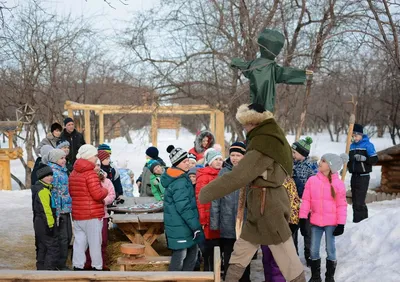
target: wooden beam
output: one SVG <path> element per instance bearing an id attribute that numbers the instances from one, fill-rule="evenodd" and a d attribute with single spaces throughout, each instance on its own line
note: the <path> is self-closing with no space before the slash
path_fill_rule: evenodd
<path id="1" fill-rule="evenodd" d="M 158 132 L 157 119 L 157 111 L 155 111 L 152 113 L 151 126 L 151 140 L 152 146 L 158 147 L 157 146 L 157 136 Z"/>
<path id="2" fill-rule="evenodd" d="M 208 115 L 214 110 L 200 110 L 192 109 L 194 110 L 182 109 L 175 109 L 171 108 L 163 109 L 165 108 L 160 108 L 157 110 L 158 114 L 165 114 L 172 115 L 170 114 L 179 115 Z M 105 114 L 152 114 L 153 110 L 149 108 L 145 109 L 141 108 L 137 108 L 133 109 L 127 109 L 111 110 L 109 109 L 103 110 L 104 115 Z"/>
<path id="3" fill-rule="evenodd" d="M 221 145 L 221 151 L 224 155 L 225 151 L 225 140 L 224 136 L 225 130 L 225 126 L 224 113 L 221 111 L 217 110 L 216 113 L 216 127 L 215 129 L 216 143 Z"/>
<path id="4" fill-rule="evenodd" d="M 87 282 L 96 281 L 174 281 L 214 281 L 214 276 L 213 272 L 179 272 L 157 271 L 123 271 L 125 272 L 117 271 L 71 271 L 39 271 L 17 270 L 0 270 L 0 281 L 23 281 L 27 282 L 32 281 L 68 281 L 72 282 L 83 281 Z"/>
<path id="5" fill-rule="evenodd" d="M 211 114 L 210 112 L 210 123 L 209 127 L 211 132 L 215 135 L 216 134 L 215 131 L 215 120 L 216 114 L 214 110 Z"/>
<path id="6" fill-rule="evenodd" d="M 98 112 L 99 118 L 99 143 L 102 144 L 104 143 L 104 115 L 102 111 L 100 111 Z"/>
<path id="7" fill-rule="evenodd" d="M 221 259 L 220 248 L 218 247 L 214 247 L 214 282 L 220 282 L 221 280 L 221 275 L 220 271 L 221 269 Z"/>
<path id="8" fill-rule="evenodd" d="M 91 135 L 90 118 L 90 110 L 84 110 L 84 127 L 85 131 L 84 132 L 85 136 L 85 140 L 87 144 L 91 144 Z"/>

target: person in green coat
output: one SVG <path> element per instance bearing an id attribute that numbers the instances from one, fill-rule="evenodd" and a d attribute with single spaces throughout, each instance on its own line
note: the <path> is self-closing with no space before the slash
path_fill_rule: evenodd
<path id="1" fill-rule="evenodd" d="M 152 174 L 150 176 L 151 191 L 153 195 L 157 201 L 163 201 L 164 197 L 164 192 L 165 190 L 160 181 L 161 176 L 164 171 L 164 169 L 159 162 L 155 160 L 151 160 L 148 164 L 149 169 Z"/>
<path id="2" fill-rule="evenodd" d="M 197 260 L 198 245 L 204 240 L 204 234 L 199 219 L 194 190 L 187 172 L 189 169 L 189 164 L 188 153 L 182 149 L 170 145 L 167 149 L 173 167 L 167 169 L 162 175 L 160 180 L 163 187 L 165 187 L 164 202 L 164 225 L 168 248 L 172 250 L 171 262 L 169 266 L 169 271 L 193 271 Z"/>
<path id="3" fill-rule="evenodd" d="M 231 171 L 224 174 L 208 184 L 200 192 L 199 199 L 200 203 L 206 203 L 222 197 L 249 184 L 246 207 L 247 215 L 240 238 L 236 240 L 226 276 L 225 282 L 237 282 L 242 276 L 247 266 L 261 245 L 268 246 L 274 258 L 286 281 L 295 282 L 306 282 L 303 266 L 296 252 L 288 222 L 290 215 L 290 203 L 288 194 L 283 184 L 287 176 L 291 176 L 293 167 L 292 152 L 284 133 L 275 120 L 272 113 L 264 109 L 262 105 L 257 104 L 245 105 L 239 107 L 236 116 L 237 120 L 242 124 L 247 133 L 246 153 L 237 166 L 233 167 Z"/>
<path id="4" fill-rule="evenodd" d="M 312 74 L 312 71 L 307 71 L 290 67 L 284 67 L 280 66 L 275 62 L 275 58 L 277 57 L 284 45 L 285 39 L 283 35 L 279 31 L 268 29 L 264 29 L 260 34 L 257 42 L 260 47 L 261 56 L 260 57 L 250 61 L 245 61 L 239 58 L 233 58 L 230 66 L 241 70 L 244 76 L 250 80 L 250 93 L 251 103 L 263 105 L 265 109 L 273 113 L 274 111 L 276 91 L 275 87 L 276 83 L 283 83 L 296 85 L 303 85 L 306 79 L 306 74 Z"/>

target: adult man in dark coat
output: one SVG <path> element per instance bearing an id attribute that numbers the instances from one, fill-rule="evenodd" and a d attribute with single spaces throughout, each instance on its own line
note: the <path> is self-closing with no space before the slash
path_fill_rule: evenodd
<path id="1" fill-rule="evenodd" d="M 224 174 L 207 185 L 201 190 L 199 197 L 200 203 L 206 203 L 224 196 L 251 183 L 247 198 L 247 217 L 240 237 L 235 243 L 225 282 L 238 282 L 260 245 L 268 246 L 286 281 L 297 282 L 305 282 L 304 269 L 296 252 L 288 222 L 290 214 L 290 203 L 288 194 L 283 185 L 287 176 L 292 174 L 293 165 L 291 149 L 282 130 L 275 121 L 271 112 L 265 110 L 261 104 L 240 105 L 236 117 L 247 132 L 247 152 L 238 165 L 233 167 L 232 171 Z"/>
<path id="2" fill-rule="evenodd" d="M 75 128 L 74 120 L 72 118 L 68 117 L 64 120 L 64 127 L 65 127 L 62 133 L 60 138 L 60 142 L 64 141 L 68 141 L 70 144 L 70 151 L 67 157 L 67 159 L 71 165 L 72 168 L 76 160 L 76 156 L 80 147 L 86 143 L 82 134 L 82 133 L 78 132 Z"/>

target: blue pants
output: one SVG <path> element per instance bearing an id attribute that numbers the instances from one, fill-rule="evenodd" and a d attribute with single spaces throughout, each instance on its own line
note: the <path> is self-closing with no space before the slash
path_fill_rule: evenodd
<path id="1" fill-rule="evenodd" d="M 336 261 L 336 255 L 335 238 L 333 235 L 334 229 L 335 231 L 336 226 L 329 226 L 321 227 L 313 225 L 311 227 L 311 259 L 313 260 L 317 260 L 321 258 L 320 255 L 320 251 L 321 239 L 324 232 L 325 232 L 326 249 L 327 255 L 327 259 L 332 261 Z"/>

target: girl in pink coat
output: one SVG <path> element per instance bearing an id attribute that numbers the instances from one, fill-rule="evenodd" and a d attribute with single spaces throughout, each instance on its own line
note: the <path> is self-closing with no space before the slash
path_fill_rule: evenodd
<path id="1" fill-rule="evenodd" d="M 319 165 L 319 171 L 316 175 L 309 178 L 305 185 L 300 212 L 300 228 L 302 234 L 306 232 L 306 220 L 310 212 L 311 214 L 310 220 L 311 224 L 311 264 L 312 276 L 309 282 L 321 282 L 321 267 L 320 248 L 322 235 L 325 233 L 326 248 L 327 254 L 326 266 L 327 268 L 325 282 L 334 282 L 334 275 L 337 263 L 336 258 L 335 236 L 343 234 L 346 221 L 347 212 L 346 191 L 344 183 L 340 180 L 338 172 L 344 164 L 348 162 L 348 154 L 343 154 L 339 155 L 333 154 L 326 154 L 321 157 Z"/>

